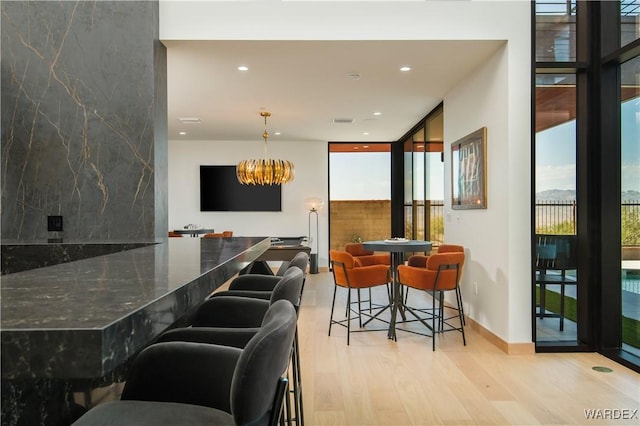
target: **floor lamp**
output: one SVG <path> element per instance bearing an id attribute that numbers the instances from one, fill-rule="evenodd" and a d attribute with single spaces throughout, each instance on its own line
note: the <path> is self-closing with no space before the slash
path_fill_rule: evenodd
<path id="1" fill-rule="evenodd" d="M 321 198 L 310 198 L 305 201 L 305 206 L 309 212 L 308 215 L 308 236 L 310 240 L 311 247 L 310 260 L 310 274 L 318 274 L 318 257 L 319 245 L 318 241 L 319 237 L 319 230 L 318 211 L 323 207 L 324 203 Z M 315 244 L 315 253 L 314 250 L 314 241 L 311 235 L 312 225 L 312 216 L 315 216 L 315 229 L 316 233 Z"/>

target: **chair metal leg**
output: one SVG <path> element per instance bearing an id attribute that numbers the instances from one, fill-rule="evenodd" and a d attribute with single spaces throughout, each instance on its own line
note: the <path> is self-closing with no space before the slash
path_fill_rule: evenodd
<path id="1" fill-rule="evenodd" d="M 444 328 L 444 292 L 440 291 L 439 294 L 439 330 L 443 330 Z"/>
<path id="2" fill-rule="evenodd" d="M 330 318 L 330 322 L 328 334 L 330 337 L 331 327 L 333 323 L 333 317 L 335 302 L 337 290 L 337 286 L 334 286 L 334 291 L 332 303 Z"/>
<path id="3" fill-rule="evenodd" d="M 462 314 L 462 320 L 464 325 L 466 326 L 466 322 L 464 314 L 463 305 L 464 304 L 460 303 L 459 308 Z M 459 297 L 461 303 L 462 301 L 462 297 L 460 287 L 456 287 L 456 293 L 457 297 Z"/>
<path id="4" fill-rule="evenodd" d="M 281 379 L 278 383 L 276 391 L 276 397 L 274 403 L 274 409 L 278 409 L 272 415 L 269 421 L 269 426 L 273 426 L 277 425 L 284 426 L 286 421 L 285 416 L 285 406 L 284 401 L 285 395 L 288 390 L 288 379 Z"/>
<path id="5" fill-rule="evenodd" d="M 301 372 L 299 350 L 298 331 L 296 326 L 294 338 L 294 344 L 292 354 L 292 364 L 293 386 L 293 391 L 292 389 L 294 404 L 294 420 L 298 426 L 304 426 L 304 418 L 302 402 L 302 393 Z"/>
<path id="6" fill-rule="evenodd" d="M 437 332 L 436 331 L 436 316 L 435 312 L 436 312 L 435 308 L 436 300 L 436 296 L 435 291 L 433 295 L 432 293 L 432 328 L 433 326 L 432 333 L 432 351 L 435 351 L 435 341 Z"/>
<path id="7" fill-rule="evenodd" d="M 363 325 L 362 326 L 361 311 L 362 311 L 361 304 L 361 292 L 359 288 L 358 287 L 357 292 L 358 302 L 357 300 L 358 308 L 358 313 L 359 325 L 361 329 Z"/>
<path id="8" fill-rule="evenodd" d="M 284 401 L 285 411 L 285 419 L 287 426 L 292 426 L 292 425 L 291 402 L 289 397 L 290 389 L 290 381 L 287 381 L 287 383 L 286 396 Z"/>
<path id="9" fill-rule="evenodd" d="M 463 345 L 466 346 L 466 339 L 464 329 L 464 320 L 462 308 L 462 299 L 457 290 L 456 292 L 456 296 L 458 308 L 458 315 L 460 323 L 460 329 L 462 333 L 463 341 Z"/>
<path id="10" fill-rule="evenodd" d="M 544 318 L 546 309 L 545 306 L 546 286 L 546 285 L 541 283 L 539 292 L 540 318 L 542 321 Z"/>
<path id="11" fill-rule="evenodd" d="M 564 318 L 565 298 L 565 286 L 564 284 L 560 284 L 561 289 L 560 300 L 560 311 L 559 326 L 559 330 L 562 331 L 564 330 Z"/>
<path id="12" fill-rule="evenodd" d="M 350 307 L 351 301 L 351 290 L 352 289 L 348 288 L 347 305 L 349 307 L 347 313 L 347 345 L 351 344 L 350 343 L 350 337 L 351 311 Z"/>

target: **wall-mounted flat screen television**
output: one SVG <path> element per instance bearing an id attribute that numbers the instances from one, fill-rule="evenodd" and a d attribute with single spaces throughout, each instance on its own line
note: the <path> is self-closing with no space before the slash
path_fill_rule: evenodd
<path id="1" fill-rule="evenodd" d="M 236 166 L 216 165 L 200 165 L 200 211 L 281 211 L 281 185 L 241 185 L 236 176 Z"/>

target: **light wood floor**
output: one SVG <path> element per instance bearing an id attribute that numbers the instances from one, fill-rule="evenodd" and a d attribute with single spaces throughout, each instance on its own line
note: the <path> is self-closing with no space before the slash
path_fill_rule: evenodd
<path id="1" fill-rule="evenodd" d="M 329 271 L 307 276 L 299 320 L 305 424 L 310 425 L 593 425 L 609 424 L 614 425 L 640 424 L 640 400 L 640 375 L 597 354 L 558 354 L 506 355 L 478 334 L 467 328 L 467 346 L 463 346 L 460 333 L 453 332 L 437 337 L 436 352 L 431 352 L 431 338 L 398 331 L 398 342 L 388 340 L 384 331 L 351 334 L 351 346 L 346 345 L 346 329 L 334 326 L 331 337 L 327 335 L 333 284 Z M 336 311 L 343 314 L 346 294 L 338 292 L 341 303 Z M 584 410 L 598 410 L 599 419 L 588 419 Z M 594 366 L 610 367 L 614 372 L 603 373 L 592 370 Z M 411 292 L 411 297 L 422 297 Z"/>

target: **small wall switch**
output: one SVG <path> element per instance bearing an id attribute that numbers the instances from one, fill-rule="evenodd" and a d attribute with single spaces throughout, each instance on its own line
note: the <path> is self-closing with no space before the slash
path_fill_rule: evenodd
<path id="1" fill-rule="evenodd" d="M 47 230 L 50 232 L 62 232 L 63 230 L 63 216 L 59 215 L 55 216 L 48 216 L 47 219 Z"/>

